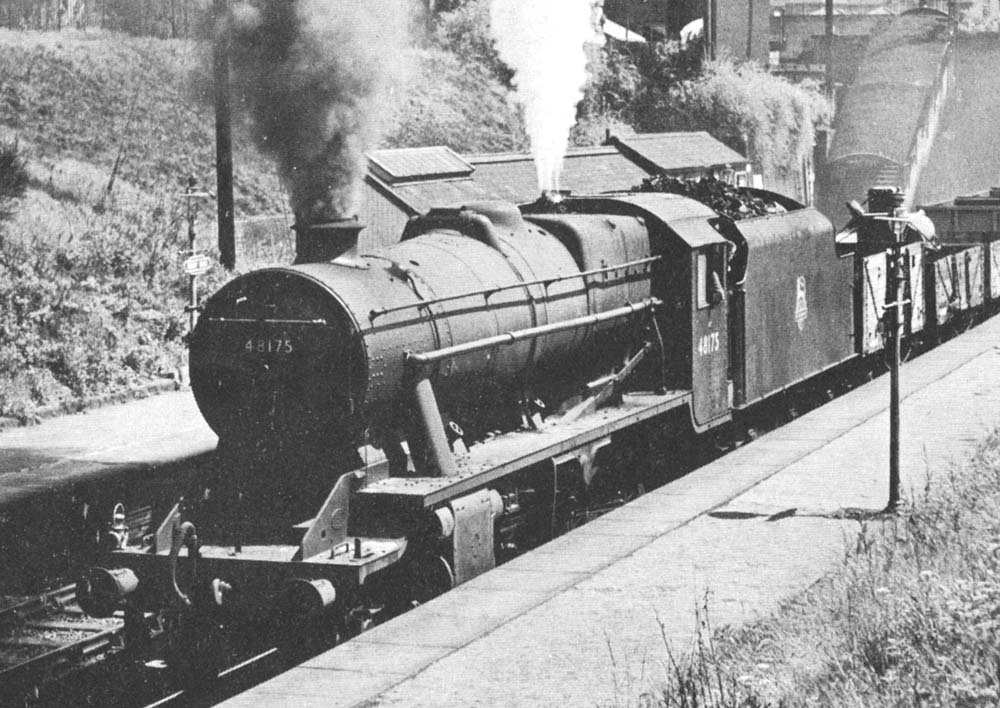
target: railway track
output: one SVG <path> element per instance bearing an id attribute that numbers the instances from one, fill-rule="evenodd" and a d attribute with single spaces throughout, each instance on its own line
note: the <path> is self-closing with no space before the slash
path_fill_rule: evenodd
<path id="1" fill-rule="evenodd" d="M 0 604 L 0 699 L 7 700 L 14 694 L 37 694 L 40 686 L 60 680 L 96 661 L 108 653 L 122 647 L 124 622 L 121 618 L 96 619 L 87 617 L 77 605 L 73 585 L 24 598 L 12 598 Z"/>
<path id="2" fill-rule="evenodd" d="M 77 604 L 73 584 L 29 596 L 0 596 L 0 706 L 65 706 L 71 699 L 87 705 L 109 705 L 154 708 L 209 706 L 287 668 L 295 661 L 275 648 L 264 648 L 250 655 L 235 659 L 209 682 L 194 688 L 176 689 L 164 675 L 162 663 L 148 657 L 125 656 L 125 623 L 122 615 L 99 620 L 87 617 Z"/>

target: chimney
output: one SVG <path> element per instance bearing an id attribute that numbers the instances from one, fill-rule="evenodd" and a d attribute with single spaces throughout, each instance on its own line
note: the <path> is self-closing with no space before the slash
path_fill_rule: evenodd
<path id="1" fill-rule="evenodd" d="M 312 224 L 298 222 L 292 227 L 296 234 L 296 256 L 294 264 L 312 263 L 336 261 L 352 265 L 357 261 L 358 234 L 366 226 L 355 217 L 336 219 L 320 223 Z"/>

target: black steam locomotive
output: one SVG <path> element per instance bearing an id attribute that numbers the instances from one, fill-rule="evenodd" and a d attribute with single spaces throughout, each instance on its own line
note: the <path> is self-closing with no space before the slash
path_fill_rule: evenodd
<path id="1" fill-rule="evenodd" d="M 762 403 L 845 362 L 878 353 L 882 348 L 889 224 L 858 212 L 851 228 L 838 236 L 822 214 L 775 194 L 745 189 L 767 205 L 766 215 L 736 220 L 676 193 L 632 193 L 542 200 L 522 207 L 494 202 L 432 211 L 411 221 L 398 244 L 371 254 L 357 253 L 358 223 L 347 221 L 298 228 L 295 264 L 243 274 L 207 301 L 190 345 L 191 382 L 199 407 L 220 439 L 216 474 L 175 505 L 149 534 L 114 533 L 114 550 L 77 585 L 81 605 L 98 616 L 125 607 L 127 617 L 171 607 L 221 623 L 269 617 L 285 629 L 325 623 L 333 635 L 351 634 L 384 611 L 389 614 L 485 572 L 510 554 L 544 541 L 601 487 L 642 468 L 642 460 L 608 469 L 601 456 L 621 442 L 640 444 L 648 432 L 682 420 L 693 435 L 720 428 Z M 917 336 L 1000 295 L 980 245 L 930 245 L 917 228 L 905 227 L 906 333 Z"/>

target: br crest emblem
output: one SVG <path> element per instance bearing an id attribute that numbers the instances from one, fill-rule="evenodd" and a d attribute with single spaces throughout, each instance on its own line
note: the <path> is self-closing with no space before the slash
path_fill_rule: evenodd
<path id="1" fill-rule="evenodd" d="M 808 310 L 806 292 L 806 280 L 804 276 L 798 276 L 796 284 L 796 295 L 795 320 L 800 331 L 803 330 L 805 322 L 808 316 Z"/>

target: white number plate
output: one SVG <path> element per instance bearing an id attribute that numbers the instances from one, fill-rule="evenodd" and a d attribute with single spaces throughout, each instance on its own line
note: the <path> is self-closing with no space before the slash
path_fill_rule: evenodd
<path id="1" fill-rule="evenodd" d="M 697 351 L 699 355 L 704 356 L 712 354 L 719 351 L 721 347 L 720 340 L 720 334 L 717 332 L 713 332 L 700 337 L 697 344 Z"/>
<path id="2" fill-rule="evenodd" d="M 290 354 L 296 350 L 291 339 L 287 338 L 254 337 L 247 340 L 243 347 L 246 352 L 262 354 L 264 353 L 285 354 Z"/>

